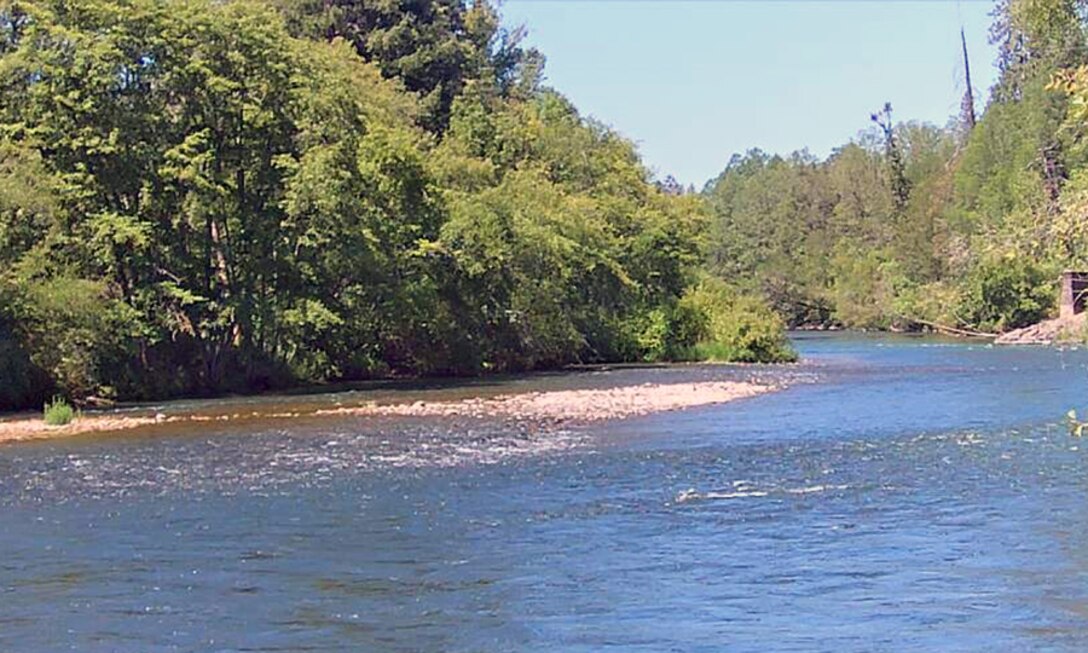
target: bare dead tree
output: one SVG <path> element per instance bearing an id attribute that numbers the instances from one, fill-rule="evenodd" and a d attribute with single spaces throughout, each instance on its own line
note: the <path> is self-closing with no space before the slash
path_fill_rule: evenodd
<path id="1" fill-rule="evenodd" d="M 892 115 L 892 106 L 890 102 L 886 102 L 881 110 L 870 115 L 871 120 L 880 127 L 884 135 L 886 160 L 889 174 L 889 182 L 897 215 L 902 215 L 906 208 L 910 196 L 911 184 L 906 175 L 905 163 L 899 142 L 896 137 Z"/>
<path id="2" fill-rule="evenodd" d="M 968 134 L 974 129 L 977 120 L 969 60 L 964 29 L 961 26 L 961 39 L 965 77 L 966 90 L 961 104 L 962 120 Z"/>

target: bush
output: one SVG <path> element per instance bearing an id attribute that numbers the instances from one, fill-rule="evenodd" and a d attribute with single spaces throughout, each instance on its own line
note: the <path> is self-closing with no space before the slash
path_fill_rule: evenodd
<path id="1" fill-rule="evenodd" d="M 22 341 L 4 323 L 3 315 L 0 315 L 0 411 L 22 409 L 41 405 L 55 390 L 47 374 L 33 363 Z"/>
<path id="2" fill-rule="evenodd" d="M 941 280 L 920 285 L 907 286 L 898 292 L 894 304 L 894 311 L 900 322 L 899 326 L 909 328 L 917 325 L 919 320 L 950 326 L 965 326 L 957 312 L 961 302 L 960 289 L 953 283 Z"/>
<path id="3" fill-rule="evenodd" d="M 19 312 L 15 319 L 25 333 L 26 350 L 32 364 L 46 373 L 58 391 L 69 397 L 78 398 L 102 392 L 102 386 L 117 385 L 124 380 L 122 369 L 131 356 L 129 350 L 139 331 L 140 316 L 134 308 L 113 296 L 108 283 L 89 279 L 65 277 L 54 277 L 25 282 L 20 285 Z"/>
<path id="4" fill-rule="evenodd" d="M 705 329 L 705 318 L 701 312 L 683 303 L 670 306 L 661 306 L 645 311 L 635 313 L 627 322 L 622 331 L 631 339 L 634 352 L 629 358 L 650 362 L 687 359 L 692 345 L 699 340 Z"/>
<path id="5" fill-rule="evenodd" d="M 699 312 L 703 317 L 703 328 L 699 338 L 689 349 L 688 357 L 693 359 L 732 362 L 788 362 L 797 360 L 796 353 L 789 344 L 782 319 L 760 300 L 749 296 L 739 295 L 725 283 L 716 279 L 707 279 L 689 291 L 682 301 L 682 305 Z"/>
<path id="6" fill-rule="evenodd" d="M 73 407 L 62 398 L 58 396 L 51 401 L 45 404 L 43 412 L 44 421 L 51 426 L 63 426 L 72 422 L 75 417 L 75 411 Z"/>
<path id="7" fill-rule="evenodd" d="M 1000 257 L 992 256 L 979 261 L 966 279 L 961 297 L 960 313 L 971 323 L 984 330 L 1006 331 L 1036 323 L 1047 317 L 1053 307 L 1056 294 L 1055 276 L 1023 256 L 1006 255 Z"/>
<path id="8" fill-rule="evenodd" d="M 904 276 L 895 263 L 887 256 L 878 251 L 860 251 L 840 246 L 830 262 L 834 282 L 829 291 L 829 298 L 834 306 L 834 317 L 837 322 L 852 328 L 889 328 L 895 320 L 893 305 L 899 286 L 903 285 Z"/>

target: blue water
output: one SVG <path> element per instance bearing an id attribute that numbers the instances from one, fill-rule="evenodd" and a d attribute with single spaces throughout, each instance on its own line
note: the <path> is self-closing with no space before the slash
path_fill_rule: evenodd
<path id="1" fill-rule="evenodd" d="M 730 404 L 641 418 L 559 434 L 514 432 L 505 424 L 359 419 L 253 427 L 245 432 L 67 440 L 0 447 L 0 651 L 859 651 L 1088 651 L 1088 443 L 1070 438 L 1061 421 L 1069 408 L 1088 408 L 1088 352 L 1011 348 L 903 337 L 814 336 L 797 339 L 806 363 L 788 370 L 712 367 L 635 370 L 524 381 L 524 387 L 573 387 L 694 378 L 783 377 L 793 385 L 783 392 Z"/>

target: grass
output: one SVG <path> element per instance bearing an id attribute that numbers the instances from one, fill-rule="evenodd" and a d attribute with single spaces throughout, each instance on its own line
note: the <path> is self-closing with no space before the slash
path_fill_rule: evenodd
<path id="1" fill-rule="evenodd" d="M 779 363 L 796 362 L 798 358 L 796 352 L 787 345 L 774 345 L 754 348 L 746 347 L 739 348 L 725 343 L 717 342 L 700 342 L 689 349 L 685 358 L 692 361 L 721 362 L 772 363 Z"/>
<path id="2" fill-rule="evenodd" d="M 738 360 L 738 353 L 734 348 L 722 343 L 710 342 L 701 342 L 691 347 L 689 353 L 690 360 L 700 361 L 723 362 L 733 362 Z"/>
<path id="3" fill-rule="evenodd" d="M 76 415 L 75 410 L 69 403 L 59 396 L 54 398 L 51 402 L 46 403 L 43 410 L 43 418 L 47 425 L 54 426 L 63 426 L 72 422 Z"/>

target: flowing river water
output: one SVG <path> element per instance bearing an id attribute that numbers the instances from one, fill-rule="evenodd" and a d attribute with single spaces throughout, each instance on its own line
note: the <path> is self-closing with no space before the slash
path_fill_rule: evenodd
<path id="1" fill-rule="evenodd" d="M 0 446 L 0 651 L 450 651 L 1088 651 L 1088 445 L 1070 437 L 1061 421 L 1069 408 L 1088 408 L 1088 352 L 994 347 L 963 341 L 838 335 L 797 337 L 805 363 L 785 369 L 684 366 L 504 380 L 505 390 L 758 377 L 788 381 L 788 390 L 732 403 L 553 432 L 485 420 L 351 418 L 189 426 L 167 434 L 88 437 Z M 249 400 L 257 410 L 290 400 Z"/>

